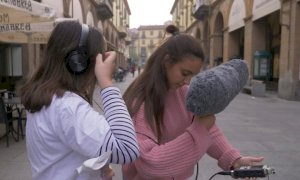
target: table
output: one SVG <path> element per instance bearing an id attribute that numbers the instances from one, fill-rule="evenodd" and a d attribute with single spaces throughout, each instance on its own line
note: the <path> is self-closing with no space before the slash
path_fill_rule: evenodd
<path id="1" fill-rule="evenodd" d="M 6 89 L 0 89 L 0 94 L 6 92 L 8 90 Z"/>
<path id="2" fill-rule="evenodd" d="M 4 105 L 5 104 L 11 106 L 15 106 L 22 105 L 21 100 L 21 98 L 19 97 L 14 97 L 10 98 L 3 98 Z"/>

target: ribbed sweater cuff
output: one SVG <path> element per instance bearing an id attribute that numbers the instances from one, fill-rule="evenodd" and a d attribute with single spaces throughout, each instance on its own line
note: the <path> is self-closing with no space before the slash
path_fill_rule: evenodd
<path id="1" fill-rule="evenodd" d="M 230 169 L 233 165 L 234 162 L 241 157 L 240 152 L 236 149 L 232 149 L 230 150 L 222 155 L 223 156 L 219 159 L 218 163 L 219 167 L 220 167 L 224 170 L 230 170 Z"/>

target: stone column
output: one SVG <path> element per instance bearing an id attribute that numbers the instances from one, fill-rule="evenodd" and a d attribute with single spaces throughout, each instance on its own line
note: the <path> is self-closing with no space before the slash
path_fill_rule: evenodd
<path id="1" fill-rule="evenodd" d="M 253 44 L 255 40 L 255 36 L 253 30 L 253 23 L 251 19 L 252 16 L 248 16 L 250 17 L 245 18 L 245 26 L 244 31 L 245 29 L 244 42 L 244 58 L 247 62 L 249 70 L 249 79 L 252 79 L 253 75 L 253 59 L 254 49 Z"/>
<path id="2" fill-rule="evenodd" d="M 227 62 L 233 55 L 237 55 L 239 51 L 239 41 L 240 31 L 244 31 L 244 29 L 240 29 L 230 32 L 229 33 L 227 28 L 226 31 L 224 33 L 224 62 Z"/>
<path id="3" fill-rule="evenodd" d="M 210 52 L 210 65 L 211 67 L 214 66 L 214 60 L 218 57 L 223 57 L 223 48 L 222 50 L 223 44 L 223 34 L 218 33 L 220 34 L 214 33 L 216 34 L 211 35 L 211 38 L 210 43 L 211 41 L 210 47 L 211 51 Z"/>
<path id="4" fill-rule="evenodd" d="M 223 45 L 224 50 L 223 51 L 223 62 L 227 62 L 229 59 L 229 51 L 230 47 L 229 36 L 228 26 L 227 28 L 224 28 L 224 32 L 223 34 L 224 38 Z"/>
<path id="5" fill-rule="evenodd" d="M 299 73 L 300 45 L 299 47 L 300 41 L 300 24 L 299 20 L 300 16 L 299 4 L 295 1 L 291 0 L 289 1 L 283 1 L 282 5 L 281 20 L 281 39 L 280 62 L 280 70 L 278 92 L 278 96 L 285 99 L 290 100 L 296 100 L 300 101 L 300 90 Z"/>

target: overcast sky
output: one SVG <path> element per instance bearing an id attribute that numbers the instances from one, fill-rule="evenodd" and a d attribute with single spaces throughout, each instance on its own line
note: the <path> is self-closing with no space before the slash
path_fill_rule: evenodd
<path id="1" fill-rule="evenodd" d="M 167 21 L 172 20 L 172 17 L 170 13 L 172 7 L 174 2 L 174 0 L 127 0 L 130 8 L 131 13 L 130 18 L 130 28 L 137 28 L 141 25 L 161 25 L 165 23 Z"/>

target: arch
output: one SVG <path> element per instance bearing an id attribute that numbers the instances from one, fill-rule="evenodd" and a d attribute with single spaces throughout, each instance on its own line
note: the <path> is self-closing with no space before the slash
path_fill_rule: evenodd
<path id="1" fill-rule="evenodd" d="M 201 38 L 201 32 L 200 27 L 199 29 L 197 26 L 195 35 L 196 39 L 200 40 Z"/>
<path id="2" fill-rule="evenodd" d="M 97 27 L 103 34 L 103 28 L 104 30 L 102 22 L 100 21 L 98 21 L 97 26 Z"/>
<path id="3" fill-rule="evenodd" d="M 215 18 L 213 34 L 212 41 L 212 60 L 213 60 L 212 64 L 215 66 L 221 64 L 223 61 L 223 47 L 224 41 L 223 34 L 224 24 L 224 20 L 223 16 L 221 12 L 218 12 L 216 18 Z"/>
<path id="4" fill-rule="evenodd" d="M 91 11 L 88 11 L 87 13 L 86 20 L 86 24 L 93 26 L 94 26 L 94 20 L 93 15 Z"/>
<path id="5" fill-rule="evenodd" d="M 209 49 L 210 45 L 210 29 L 209 25 L 210 25 L 208 21 L 204 21 L 206 22 L 203 22 L 203 26 L 202 26 L 203 28 L 201 40 L 201 44 L 205 55 L 205 62 L 207 63 L 209 62 L 210 52 L 210 47 Z"/>
<path id="6" fill-rule="evenodd" d="M 216 17 L 214 24 L 214 31 L 213 29 L 214 34 L 219 34 L 223 33 L 224 23 L 223 16 L 221 12 L 219 12 Z"/>
<path id="7" fill-rule="evenodd" d="M 79 20 L 79 22 L 83 23 L 83 11 L 82 11 L 83 9 L 81 5 L 81 2 L 78 0 L 73 0 L 70 4 L 69 9 L 69 13 L 71 17 Z M 73 1 L 73 5 L 72 3 Z"/>

